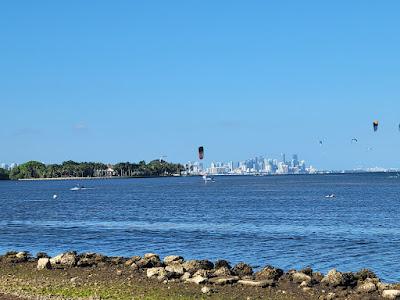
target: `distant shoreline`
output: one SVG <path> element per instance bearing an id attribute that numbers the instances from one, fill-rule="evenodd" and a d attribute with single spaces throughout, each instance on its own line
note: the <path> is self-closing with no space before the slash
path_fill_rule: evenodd
<path id="1" fill-rule="evenodd" d="M 209 174 L 208 176 L 221 177 L 272 177 L 295 176 L 304 176 L 327 175 L 325 176 L 334 175 L 346 175 L 350 174 L 354 175 L 361 174 L 398 174 L 398 171 L 385 171 L 387 172 L 379 171 L 374 172 L 356 171 L 349 171 L 347 172 L 320 172 L 312 174 L 212 174 L 214 175 Z M 172 175 L 170 176 L 121 176 L 99 177 L 66 177 L 44 178 L 29 178 L 17 179 L 17 181 L 48 181 L 71 180 L 95 180 L 100 179 L 104 180 L 111 179 L 129 179 L 160 178 L 183 177 L 199 177 L 202 175 Z M 12 181 L 12 179 L 6 179 L 3 181 Z"/>
<path id="2" fill-rule="evenodd" d="M 46 178 L 31 178 L 17 179 L 17 181 L 47 181 L 68 180 L 88 180 L 105 179 L 103 180 L 112 179 L 129 179 L 150 178 L 156 178 L 177 177 L 182 177 L 180 176 L 112 176 L 108 177 L 66 177 Z"/>

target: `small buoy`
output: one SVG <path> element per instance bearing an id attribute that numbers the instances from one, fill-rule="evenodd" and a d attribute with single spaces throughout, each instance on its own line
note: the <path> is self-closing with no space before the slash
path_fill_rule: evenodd
<path id="1" fill-rule="evenodd" d="M 56 199 L 58 197 L 55 193 L 53 196 L 53 199 Z"/>

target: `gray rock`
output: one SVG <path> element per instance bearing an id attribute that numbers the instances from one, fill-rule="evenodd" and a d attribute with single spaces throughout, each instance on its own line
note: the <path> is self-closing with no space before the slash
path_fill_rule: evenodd
<path id="1" fill-rule="evenodd" d="M 37 266 L 37 270 L 51 269 L 51 265 L 50 260 L 49 258 L 40 258 L 38 261 Z"/>
<path id="2" fill-rule="evenodd" d="M 248 276 L 253 274 L 253 270 L 251 266 L 242 262 L 237 264 L 233 267 L 232 271 L 235 275 L 242 276 Z"/>

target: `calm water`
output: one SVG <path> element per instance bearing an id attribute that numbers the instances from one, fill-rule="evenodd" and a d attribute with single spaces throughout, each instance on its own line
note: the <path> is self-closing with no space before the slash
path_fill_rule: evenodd
<path id="1" fill-rule="evenodd" d="M 365 174 L 361 175 L 333 175 L 262 177 L 218 177 L 215 183 L 205 185 L 200 178 L 173 178 L 81 181 L 92 190 L 69 191 L 79 181 L 0 182 L 0 252 L 11 250 L 47 251 L 50 255 L 70 249 L 81 251 L 95 251 L 110 255 L 130 256 L 147 252 L 155 252 L 161 255 L 179 254 L 187 258 L 229 259 L 233 264 L 243 260 L 256 266 L 269 264 L 286 269 L 310 266 L 324 272 L 333 267 L 343 271 L 355 271 L 364 267 L 372 268 L 382 278 L 389 281 L 400 281 L 400 179 L 389 178 L 388 174 Z M 334 193 L 338 196 L 333 199 L 325 199 L 325 194 Z M 52 199 L 53 194 L 59 195 L 57 200 Z"/>

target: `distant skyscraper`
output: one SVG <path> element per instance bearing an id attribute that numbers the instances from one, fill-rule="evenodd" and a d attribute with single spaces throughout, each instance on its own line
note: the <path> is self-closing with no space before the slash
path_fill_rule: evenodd
<path id="1" fill-rule="evenodd" d="M 282 162 L 285 163 L 286 163 L 286 158 L 285 153 L 282 153 Z"/>
<path id="2" fill-rule="evenodd" d="M 298 156 L 297 154 L 293 154 L 292 161 L 292 165 L 293 167 L 297 167 L 299 165 Z"/>

